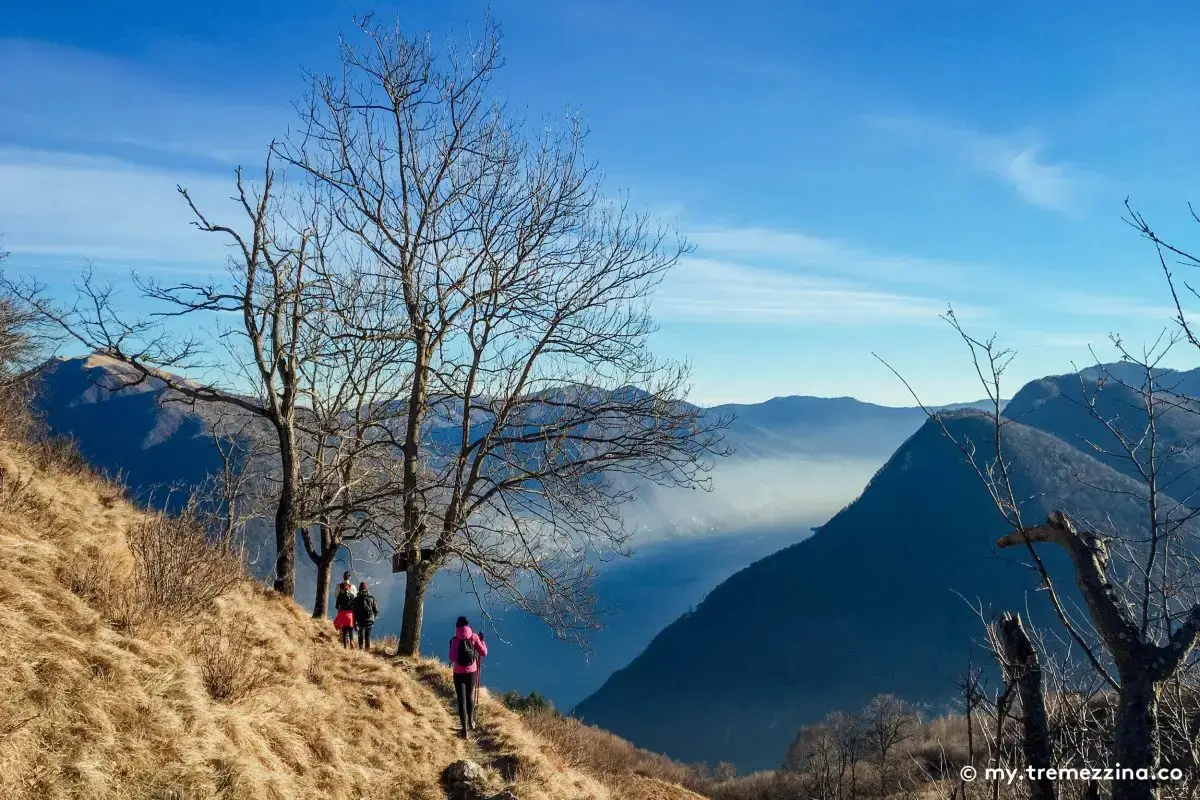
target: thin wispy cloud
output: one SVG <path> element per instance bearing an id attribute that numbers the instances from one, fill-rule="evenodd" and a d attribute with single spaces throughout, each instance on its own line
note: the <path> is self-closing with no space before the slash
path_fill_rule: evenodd
<path id="1" fill-rule="evenodd" d="M 766 261 L 793 268 L 835 277 L 851 277 L 891 283 L 936 285 L 946 287 L 969 283 L 973 285 L 992 276 L 991 268 L 976 264 L 964 264 L 910 256 L 882 254 L 834 239 L 816 236 L 801 231 L 754 227 L 728 227 L 691 230 L 687 233 L 688 240 L 695 244 L 700 255 L 748 259 L 758 263 Z"/>
<path id="2" fill-rule="evenodd" d="M 191 214 L 175 187 L 180 184 L 187 187 L 202 209 L 211 209 L 213 217 L 238 223 L 238 210 L 230 197 L 233 192 L 232 176 L 177 171 L 141 166 L 115 159 L 0 147 L 0 231 L 4 232 L 6 249 L 13 253 L 13 267 L 20 267 L 24 257 L 78 264 L 86 260 L 125 264 L 142 268 L 191 268 L 220 270 L 227 255 L 219 238 L 196 231 L 191 225 Z"/>
<path id="3" fill-rule="evenodd" d="M 201 88 L 171 84 L 131 62 L 96 53 L 38 41 L 0 38 L 0 75 L 11 76 L 0 82 L 0 140 L 47 148 L 93 152 L 93 148 L 136 150 L 168 157 L 185 157 L 232 164 L 261 161 L 271 138 L 282 133 L 290 115 L 286 97 L 279 105 L 264 99 L 258 102 L 209 94 Z"/>
<path id="4" fill-rule="evenodd" d="M 665 281 L 654 298 L 654 313 L 660 320 L 684 322 L 714 322 L 761 325 L 778 324 L 862 325 L 918 325 L 941 324 L 939 317 L 946 309 L 946 300 L 879 290 L 850 282 L 764 268 L 735 262 L 688 257 Z M 970 316 L 985 313 L 981 308 L 956 305 L 956 312 Z"/>
<path id="5" fill-rule="evenodd" d="M 970 168 L 990 174 L 1008 184 L 1027 203 L 1050 210 L 1062 212 L 1077 211 L 1088 186 L 1097 182 L 1097 175 L 1069 162 L 1050 158 L 1043 142 L 1026 137 L 1010 137 L 988 134 L 936 120 L 912 116 L 873 116 L 868 121 L 878 128 L 926 149 L 948 153 Z"/>

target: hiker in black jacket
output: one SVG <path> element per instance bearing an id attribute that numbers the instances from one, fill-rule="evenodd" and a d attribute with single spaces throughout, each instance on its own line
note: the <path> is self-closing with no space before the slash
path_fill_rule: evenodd
<path id="1" fill-rule="evenodd" d="M 375 598 L 370 594 L 368 585 L 365 581 L 360 583 L 359 590 L 353 601 L 353 612 L 355 625 L 358 630 L 358 649 L 370 650 L 371 634 L 371 629 L 378 614 L 378 606 Z"/>

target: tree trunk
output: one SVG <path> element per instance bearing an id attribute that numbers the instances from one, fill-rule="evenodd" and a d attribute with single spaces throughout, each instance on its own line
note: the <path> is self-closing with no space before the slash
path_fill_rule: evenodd
<path id="1" fill-rule="evenodd" d="M 405 595 L 398 652 L 399 656 L 414 657 L 419 655 L 423 621 L 423 605 L 424 597 L 429 581 L 425 564 L 419 562 L 409 566 L 406 575 Z"/>
<path id="2" fill-rule="evenodd" d="M 314 619 L 327 619 L 328 597 L 335 551 L 327 547 L 322 553 L 320 560 L 316 566 L 316 585 L 314 606 L 312 615 Z"/>
<path id="3" fill-rule="evenodd" d="M 276 562 L 274 590 L 290 598 L 294 598 L 296 577 L 295 553 L 298 516 L 297 500 L 299 480 L 299 466 L 296 459 L 294 432 L 286 425 L 276 426 L 281 450 L 282 479 L 275 520 Z"/>
<path id="4" fill-rule="evenodd" d="M 418 327 L 415 333 L 415 356 L 411 391 L 407 407 L 405 440 L 403 448 L 403 533 L 406 538 L 404 549 L 419 550 L 423 545 L 419 532 L 424 529 L 418 507 L 418 475 L 420 468 L 420 448 L 421 424 L 425 412 L 426 394 L 426 369 L 427 363 L 426 336 L 423 328 Z M 413 573 L 410 566 L 410 580 Z"/>
<path id="5" fill-rule="evenodd" d="M 1023 750 L 1026 766 L 1038 770 L 1031 781 L 1030 800 L 1054 800 L 1054 784 L 1045 771 L 1052 767 L 1053 751 L 1042 685 L 1042 673 L 1036 651 L 1025 632 L 1019 615 L 1007 613 L 1001 615 L 998 625 L 1004 654 L 1006 679 L 1015 684 L 1022 704 Z"/>
<path id="6" fill-rule="evenodd" d="M 419 655 L 422 628 L 424 595 L 431 575 L 422 557 L 424 524 L 420 517 L 418 506 L 418 474 L 420 466 L 420 439 L 426 399 L 427 333 L 423 325 L 416 325 L 414 332 L 414 359 L 412 385 L 407 407 L 406 430 L 403 467 L 403 533 L 405 537 L 404 548 L 409 556 L 398 655 L 412 657 Z"/>
<path id="7" fill-rule="evenodd" d="M 1133 677 L 1122 675 L 1114 726 L 1112 755 L 1116 772 L 1112 788 L 1112 800 L 1153 800 L 1157 795 L 1157 785 L 1152 773 L 1157 769 L 1159 758 L 1156 733 L 1158 689 L 1153 680 L 1139 675 Z M 1138 777 L 1137 770 L 1145 770 L 1147 777 Z"/>
<path id="8" fill-rule="evenodd" d="M 341 546 L 341 533 L 339 528 L 336 536 L 333 527 L 326 520 L 317 524 L 320 535 L 320 552 L 313 547 L 308 527 L 301 530 L 306 551 L 317 570 L 315 596 L 312 617 L 317 620 L 327 618 L 328 598 L 332 567 L 337 553 Z"/>

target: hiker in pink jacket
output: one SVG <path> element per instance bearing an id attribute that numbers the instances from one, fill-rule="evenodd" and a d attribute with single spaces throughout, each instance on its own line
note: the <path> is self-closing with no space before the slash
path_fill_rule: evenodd
<path id="1" fill-rule="evenodd" d="M 449 660 L 453 668 L 453 679 L 461 727 L 461 737 L 466 738 L 475 725 L 475 691 L 477 684 L 480 659 L 487 656 L 487 647 L 483 639 L 472 630 L 466 617 L 460 616 L 456 622 L 456 634 L 449 642 Z"/>

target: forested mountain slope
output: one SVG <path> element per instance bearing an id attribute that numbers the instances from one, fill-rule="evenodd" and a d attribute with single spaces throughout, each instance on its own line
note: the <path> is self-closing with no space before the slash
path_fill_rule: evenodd
<path id="1" fill-rule="evenodd" d="M 954 676 L 985 656 L 971 644 L 983 635 L 980 619 L 971 606 L 981 604 L 989 614 L 1002 609 L 1031 610 L 1035 622 L 1050 622 L 1049 604 L 1031 593 L 1038 587 L 1032 572 L 993 552 L 994 540 L 1008 531 L 984 486 L 937 424 L 930 420 L 892 456 L 856 501 L 804 541 L 750 565 L 717 588 L 697 608 L 665 629 L 646 651 L 575 709 L 581 716 L 645 746 L 684 760 L 733 760 L 742 769 L 776 766 L 799 727 L 833 710 L 859 708 L 876 693 L 893 692 L 917 703 L 941 704 L 951 699 Z M 1123 492 L 1138 488 L 1131 479 L 1054 436 L 1018 423 L 1006 425 L 1005 444 L 1025 516 L 1036 521 L 1052 507 L 1136 526 L 1143 511 L 1140 503 Z M 973 440 L 985 454 L 994 429 L 988 416 L 965 410 L 942 415 L 949 430 L 958 440 Z M 1074 590 L 1064 558 L 1051 551 L 1046 557 L 1068 591 Z"/>

